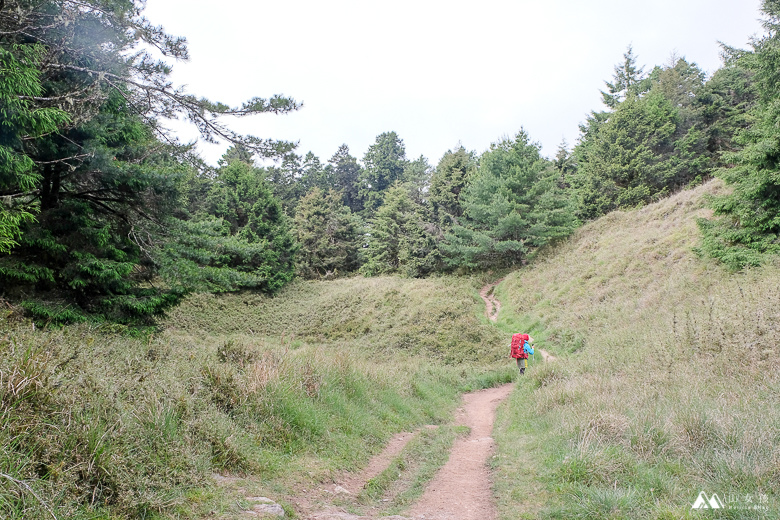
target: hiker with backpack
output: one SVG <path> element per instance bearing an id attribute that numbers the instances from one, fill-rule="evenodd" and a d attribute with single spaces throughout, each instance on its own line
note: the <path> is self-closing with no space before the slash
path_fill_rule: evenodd
<path id="1" fill-rule="evenodd" d="M 512 334 L 510 356 L 516 359 L 520 374 L 520 375 L 524 375 L 525 368 L 527 368 L 527 360 L 530 354 L 535 353 L 531 344 L 534 340 L 529 334 L 519 333 Z"/>

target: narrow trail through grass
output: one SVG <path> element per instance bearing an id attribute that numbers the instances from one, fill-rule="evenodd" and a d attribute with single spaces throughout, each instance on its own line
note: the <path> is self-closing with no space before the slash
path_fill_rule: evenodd
<path id="1" fill-rule="evenodd" d="M 404 432 L 395 435 L 381 452 L 359 473 L 346 472 L 329 484 L 298 500 L 298 506 L 305 518 L 312 520 L 370 520 L 374 519 L 421 520 L 495 520 L 498 515 L 488 463 L 495 450 L 492 433 L 497 407 L 512 393 L 513 383 L 464 394 L 454 424 L 447 427 L 430 426 L 412 433 Z M 482 287 L 480 294 L 486 305 L 486 316 L 495 325 L 501 305 L 494 293 L 494 288 L 500 283 L 500 279 Z M 447 453 L 442 453 L 440 444 L 433 442 L 434 437 L 445 438 L 451 430 L 460 434 L 447 444 Z M 427 444 L 423 453 L 415 452 L 422 444 Z M 443 466 L 434 461 L 441 457 Z M 545 361 L 553 356 L 544 353 Z M 420 457 L 427 459 L 427 463 L 420 462 Z M 407 516 L 398 516 L 399 511 Z"/>
<path id="2" fill-rule="evenodd" d="M 480 290 L 480 297 L 484 300 L 486 307 L 486 315 L 492 322 L 496 323 L 501 306 L 500 302 L 497 299 L 494 292 L 495 287 L 504 279 L 502 278 L 486 285 Z"/>
<path id="3" fill-rule="evenodd" d="M 486 315 L 492 323 L 497 323 L 499 313 L 501 309 L 501 303 L 498 299 L 495 293 L 496 288 L 505 278 L 501 278 L 484 286 L 480 291 L 480 296 L 486 304 Z M 544 362 L 554 361 L 557 357 L 542 349 L 538 349 L 542 357 Z"/>
<path id="4" fill-rule="evenodd" d="M 311 493 L 309 504 L 299 503 L 302 508 L 311 508 L 308 512 L 302 510 L 304 518 L 311 520 L 360 520 L 385 519 L 408 520 L 494 520 L 497 514 L 487 462 L 495 449 L 491 435 L 497 407 L 508 397 L 514 386 L 507 384 L 465 394 L 453 426 L 429 427 L 414 433 L 404 433 L 396 435 L 382 453 L 373 458 L 367 467 L 357 475 L 348 473 L 341 476 L 337 481 Z M 421 457 L 447 460 L 433 476 L 429 467 L 426 480 L 415 484 L 423 494 L 410 508 L 405 501 L 420 495 L 407 489 L 415 487 L 411 473 L 422 474 L 419 461 L 414 458 Z M 431 441 L 436 437 L 444 437 L 454 432 L 457 438 L 447 444 L 445 453 Z M 423 453 L 416 453 L 414 448 L 426 443 L 425 437 L 429 437 Z M 317 507 L 312 502 L 325 501 Z M 400 511 L 406 516 L 397 516 Z"/>

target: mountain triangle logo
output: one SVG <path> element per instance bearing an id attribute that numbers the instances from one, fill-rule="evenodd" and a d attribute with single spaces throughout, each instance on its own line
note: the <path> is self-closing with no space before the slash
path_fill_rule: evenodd
<path id="1" fill-rule="evenodd" d="M 724 509 L 725 505 L 717 494 L 717 493 L 712 494 L 712 495 L 709 499 L 703 490 L 701 491 L 692 506 L 692 509 Z"/>

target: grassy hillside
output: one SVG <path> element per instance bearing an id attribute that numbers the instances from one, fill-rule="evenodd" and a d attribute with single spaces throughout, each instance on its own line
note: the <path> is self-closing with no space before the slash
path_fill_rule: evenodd
<path id="1" fill-rule="evenodd" d="M 295 283 L 273 298 L 254 295 L 192 296 L 153 335 L 132 338 L 124 328 L 80 326 L 40 331 L 9 308 L 0 321 L 0 518 L 229 518 L 240 514 L 240 493 L 216 485 L 214 475 L 239 475 L 247 493 L 283 499 L 292 489 L 317 485 L 337 470 L 362 466 L 394 432 L 449 420 L 460 392 L 511 380 L 516 373 L 506 355 L 507 332 L 528 329 L 557 360 L 546 365 L 537 360 L 500 413 L 497 425 L 496 488 L 503 518 L 693 518 L 705 513 L 690 509 L 699 492 L 716 493 L 732 508 L 718 513 L 721 518 L 773 518 L 780 489 L 780 357 L 780 264 L 733 275 L 693 252 L 699 238 L 695 218 L 706 214 L 701 198 L 723 188 L 711 183 L 637 211 L 613 213 L 580 229 L 573 238 L 541 255 L 533 265 L 509 275 L 496 291 L 503 304 L 497 327 L 488 323 L 477 290 L 491 277 L 415 280 L 384 278 Z M 447 434 L 436 440 L 438 454 L 444 454 Z"/>
<path id="2" fill-rule="evenodd" d="M 722 189 L 716 181 L 636 211 L 613 213 L 580 229 L 572 239 L 547 253 L 532 266 L 509 276 L 496 290 L 504 305 L 499 320 L 503 328 L 529 329 L 543 347 L 560 357 L 555 363 L 536 368 L 520 384 L 498 421 L 498 484 L 503 518 L 688 518 L 705 514 L 690 508 L 701 491 L 718 494 L 731 508 L 718 512 L 721 518 L 772 518 L 778 514 L 780 480 L 780 264 L 733 275 L 693 251 L 699 240 L 695 219 L 706 214 L 701 198 Z"/>
<path id="3" fill-rule="evenodd" d="M 215 518 L 232 518 L 240 513 L 237 497 L 216 486 L 212 474 L 244 475 L 255 485 L 253 492 L 283 499 L 293 482 L 315 485 L 336 470 L 362 466 L 394 432 L 448 421 L 462 391 L 510 380 L 514 375 L 503 359 L 504 349 L 496 330 L 478 317 L 481 303 L 469 279 L 400 280 L 399 278 L 359 279 L 295 284 L 273 299 L 253 295 L 195 296 L 168 318 L 159 333 L 143 338 L 129 337 L 122 328 L 78 326 L 41 331 L 9 309 L 0 323 L 0 517 L 12 519 L 59 518 Z"/>
<path id="4" fill-rule="evenodd" d="M 442 277 L 422 280 L 391 277 L 365 278 L 358 277 L 328 282 L 298 282 L 286 288 L 273 298 L 250 294 L 218 296 L 207 294 L 193 296 L 172 312 L 167 322 L 168 330 L 184 333 L 217 335 L 244 334 L 292 338 L 329 345 L 352 345 L 382 359 L 389 359 L 401 352 L 425 355 L 448 363 L 463 362 L 490 362 L 505 358 L 504 341 L 499 333 L 480 317 L 484 312 L 484 305 L 477 295 L 480 279 Z"/>

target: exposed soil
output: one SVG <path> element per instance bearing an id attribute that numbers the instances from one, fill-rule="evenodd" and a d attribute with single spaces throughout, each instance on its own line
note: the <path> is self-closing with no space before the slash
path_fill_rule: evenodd
<path id="1" fill-rule="evenodd" d="M 368 466 L 356 476 L 346 475 L 342 478 L 341 486 L 351 494 L 358 494 L 369 480 L 377 476 L 388 467 L 391 462 L 415 436 L 415 433 L 403 432 L 395 435 L 380 454 L 372 458 Z"/>
<path id="2" fill-rule="evenodd" d="M 497 516 L 494 497 L 491 488 L 491 477 L 487 462 L 494 449 L 494 443 L 491 436 L 497 406 L 511 393 L 513 385 L 504 385 L 497 388 L 492 388 L 464 395 L 463 404 L 456 418 L 456 424 L 468 426 L 471 430 L 468 437 L 457 439 L 447 462 L 427 487 L 422 497 L 409 511 L 409 516 L 416 519 L 435 520 L 494 520 Z"/>
<path id="3" fill-rule="evenodd" d="M 501 306 L 494 293 L 494 288 L 504 279 L 500 279 L 483 287 L 480 292 L 481 298 L 485 301 L 486 307 L 486 315 L 492 322 L 496 322 Z"/>
<path id="4" fill-rule="evenodd" d="M 344 506 L 323 505 L 319 511 L 302 512 L 302 519 L 315 520 L 494 520 L 497 516 L 487 461 L 493 452 L 494 444 L 491 435 L 497 406 L 512 392 L 513 384 L 465 394 L 454 424 L 467 426 L 471 429 L 468 437 L 457 439 L 447 462 L 429 484 L 419 501 L 413 505 L 405 516 L 362 516 L 349 513 Z M 383 471 L 416 433 L 402 433 L 395 436 L 382 453 L 373 458 L 365 469 L 357 475 L 349 474 L 343 475 L 338 482 L 324 487 L 322 496 L 333 496 L 332 502 L 347 502 L 362 489 L 369 480 Z"/>

